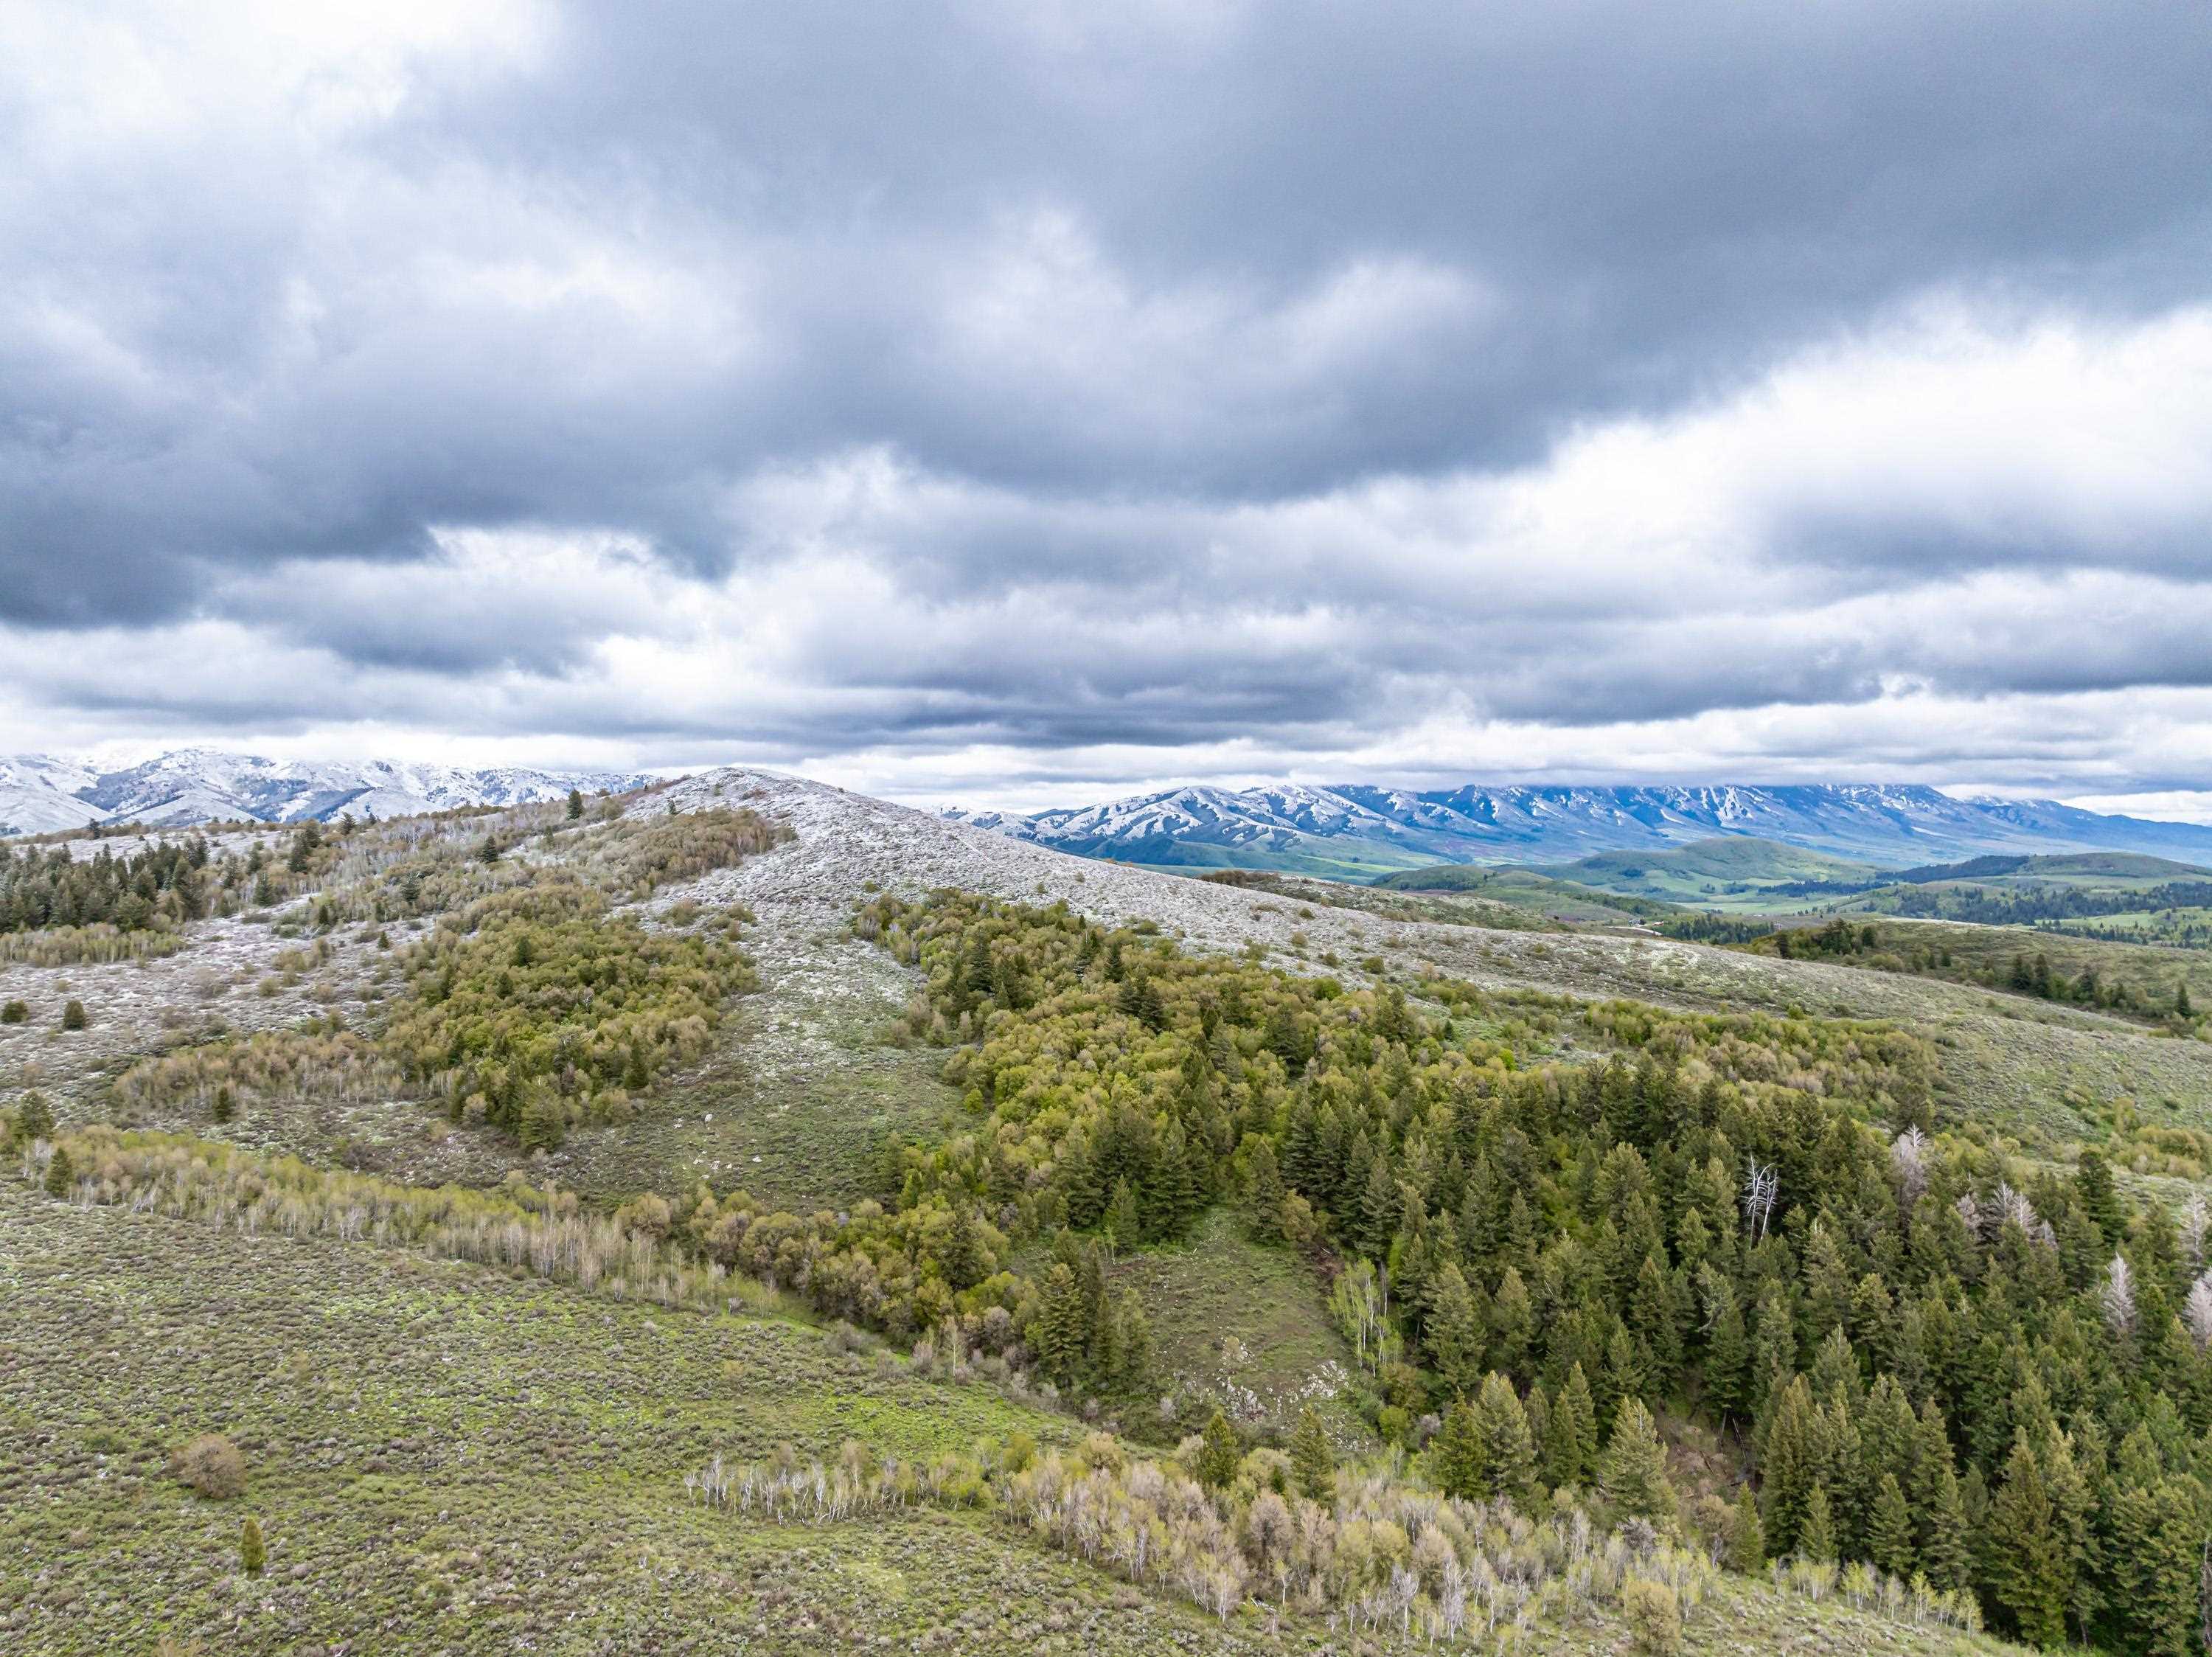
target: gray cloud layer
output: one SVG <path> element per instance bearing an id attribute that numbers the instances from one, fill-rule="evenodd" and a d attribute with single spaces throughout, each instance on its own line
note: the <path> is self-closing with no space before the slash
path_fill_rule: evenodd
<path id="1" fill-rule="evenodd" d="M 1058 4 L 228 9 L 188 21 L 161 8 L 33 3 L 0 30 L 0 707 L 25 740 L 339 730 L 599 743 L 645 760 L 729 747 L 913 786 L 1362 765 L 1391 771 L 1890 769 L 2024 784 L 2196 788 L 2212 771 L 2204 726 L 2212 349 L 2212 16 L 2201 5 L 1414 6 Z"/>

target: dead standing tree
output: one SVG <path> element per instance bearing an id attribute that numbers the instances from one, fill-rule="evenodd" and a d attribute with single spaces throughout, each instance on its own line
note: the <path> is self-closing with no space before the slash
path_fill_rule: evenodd
<path id="1" fill-rule="evenodd" d="M 1778 1195 L 1778 1174 L 1774 1162 L 1761 1165 L 1755 1157 L 1749 1157 L 1741 1199 L 1746 1225 L 1753 1231 L 1754 1240 L 1764 1240 Z"/>

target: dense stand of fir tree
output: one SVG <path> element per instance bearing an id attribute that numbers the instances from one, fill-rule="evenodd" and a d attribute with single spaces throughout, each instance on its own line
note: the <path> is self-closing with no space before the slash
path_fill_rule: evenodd
<path id="1" fill-rule="evenodd" d="M 1139 1241 L 1178 1235 L 1210 1202 L 1241 1202 L 1263 1236 L 1305 1233 L 1370 1274 L 1336 1301 L 1358 1319 L 1371 1419 L 1392 1430 L 1425 1408 L 1443 1416 L 1426 1459 L 1450 1489 L 1599 1485 L 1620 1509 L 1668 1524 L 1674 1510 L 1653 1412 L 1694 1415 L 1738 1434 L 1757 1463 L 1757 1501 L 1730 1520 L 1726 1546 L 1742 1562 L 1791 1555 L 1858 1562 L 1978 1592 L 1997 1626 L 2046 1645 L 2081 1639 L 2113 1652 L 2179 1652 L 2195 1625 L 2197 1573 L 2212 1517 L 2212 1294 L 2202 1235 L 2186 1241 L 2166 1207 L 2129 1201 L 2102 1166 L 2019 1167 L 1965 1129 L 1929 1137 L 1936 1054 L 1918 1039 L 1881 1025 L 1753 1014 L 1702 1017 L 1620 1002 L 1577 1009 L 1581 1045 L 1612 1050 L 1602 1061 L 1537 1063 L 1463 1028 L 1502 1009 L 1465 984 L 1425 981 L 1426 1013 L 1394 987 L 1354 990 L 1223 958 L 1189 959 L 1157 935 L 1104 930 L 1073 914 L 941 894 L 923 905 L 878 899 L 855 924 L 928 976 L 915 1031 L 956 1048 L 946 1064 L 977 1125 L 941 1146 L 904 1149 L 902 1201 L 987 1203 L 1012 1234 L 1137 1227 Z"/>

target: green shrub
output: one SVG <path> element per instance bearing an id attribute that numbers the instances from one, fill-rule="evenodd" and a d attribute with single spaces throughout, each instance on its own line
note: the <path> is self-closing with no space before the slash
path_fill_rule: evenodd
<path id="1" fill-rule="evenodd" d="M 65 1031 L 83 1031 L 88 1022 L 85 1007 L 81 1000 L 72 998 L 66 1004 L 61 1018 L 61 1028 Z"/>
<path id="2" fill-rule="evenodd" d="M 1682 1618 L 1676 1591 L 1667 1583 L 1632 1577 L 1624 1584 L 1621 1593 L 1622 1609 L 1636 1649 L 1652 1657 L 1674 1657 L 1683 1646 Z"/>
<path id="3" fill-rule="evenodd" d="M 3 1006 L 0 1006 L 0 1024 L 20 1025 L 27 1021 L 29 1009 L 27 1003 L 20 999 L 10 999 Z"/>
<path id="4" fill-rule="evenodd" d="M 256 1577 L 261 1575 L 266 1564 L 266 1550 L 261 1531 L 256 1520 L 249 1516 L 243 1523 L 240 1539 L 240 1563 L 246 1575 Z"/>

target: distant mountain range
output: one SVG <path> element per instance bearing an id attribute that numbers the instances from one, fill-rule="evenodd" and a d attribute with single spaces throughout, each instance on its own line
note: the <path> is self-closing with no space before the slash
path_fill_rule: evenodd
<path id="1" fill-rule="evenodd" d="M 329 763 L 284 761 L 203 749 L 185 749 L 125 769 L 105 771 L 82 762 L 36 755 L 0 758 L 0 837 L 82 828 L 90 821 L 181 826 L 223 819 L 282 822 L 374 814 L 380 819 L 470 805 L 507 805 L 562 798 L 570 789 L 621 791 L 652 780 L 638 775 L 559 772 L 509 767 L 473 770 L 380 760 Z"/>
<path id="2" fill-rule="evenodd" d="M 1603 852 L 1654 850 L 1725 837 L 1753 837 L 1890 868 L 1980 856 L 2118 850 L 2201 862 L 2212 857 L 2212 827 L 2104 815 L 2053 802 L 1960 799 L 1922 785 L 1482 787 L 1425 793 L 1362 785 L 1288 786 L 1238 790 L 1194 786 L 1093 806 L 1018 815 L 950 810 L 947 817 L 1072 853 L 1157 866 L 1268 868 L 1359 880 L 1437 862 L 1557 864 Z"/>

